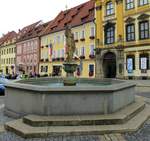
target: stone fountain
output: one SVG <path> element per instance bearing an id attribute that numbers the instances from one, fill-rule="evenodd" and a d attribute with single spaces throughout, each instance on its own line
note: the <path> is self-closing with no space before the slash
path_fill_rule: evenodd
<path id="1" fill-rule="evenodd" d="M 76 71 L 77 65 L 73 60 L 73 56 L 75 51 L 75 44 L 71 30 L 68 26 L 65 31 L 67 48 L 66 55 L 66 59 L 64 65 L 64 69 L 66 73 L 66 78 L 41 78 L 24 80 L 13 82 L 7 83 L 5 84 L 6 90 L 5 103 L 5 107 L 4 111 L 7 116 L 18 118 L 22 118 L 22 119 L 11 121 L 5 124 L 5 128 L 9 131 L 13 132 L 25 138 L 38 137 L 44 137 L 48 135 L 56 136 L 59 135 L 83 135 L 108 133 L 117 132 L 119 127 L 121 132 L 126 132 L 129 128 L 125 125 L 130 125 L 132 122 L 132 130 L 137 129 L 146 120 L 149 115 L 146 115 L 144 119 L 140 117 L 144 114 L 148 113 L 144 103 L 140 101 L 135 98 L 135 83 L 121 80 L 111 79 L 102 80 L 98 79 L 78 79 L 74 77 L 74 72 Z M 136 124 L 133 117 L 139 117 L 137 121 L 142 120 Z M 138 116 L 134 116 L 138 114 Z"/>
<path id="2" fill-rule="evenodd" d="M 67 26 L 65 31 L 66 43 L 66 55 L 67 55 L 65 63 L 63 64 L 64 66 L 64 70 L 66 73 L 66 78 L 63 79 L 64 86 L 72 86 L 76 85 L 77 81 L 77 78 L 75 78 L 74 73 L 75 72 L 77 68 L 77 64 L 73 61 L 73 57 L 76 49 L 75 45 L 74 36 L 71 32 L 71 28 L 68 26 Z"/>

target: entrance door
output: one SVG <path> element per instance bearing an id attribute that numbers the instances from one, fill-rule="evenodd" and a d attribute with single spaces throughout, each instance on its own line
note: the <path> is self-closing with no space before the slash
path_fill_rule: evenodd
<path id="1" fill-rule="evenodd" d="M 62 74 L 62 66 L 53 66 L 53 76 L 61 76 Z"/>
<path id="2" fill-rule="evenodd" d="M 115 78 L 116 76 L 116 55 L 114 53 L 110 52 L 109 52 L 104 55 L 103 64 L 104 77 L 107 78 Z"/>

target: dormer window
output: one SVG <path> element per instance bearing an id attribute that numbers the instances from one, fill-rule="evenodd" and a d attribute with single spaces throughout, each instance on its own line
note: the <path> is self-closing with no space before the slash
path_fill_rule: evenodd
<path id="1" fill-rule="evenodd" d="M 114 6 L 112 2 L 111 1 L 107 3 L 106 6 L 106 15 L 108 16 L 114 14 Z"/>

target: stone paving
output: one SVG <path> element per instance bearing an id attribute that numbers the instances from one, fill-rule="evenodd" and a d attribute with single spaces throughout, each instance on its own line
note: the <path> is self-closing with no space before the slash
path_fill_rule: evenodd
<path id="1" fill-rule="evenodd" d="M 125 134 L 125 139 L 128 141 L 150 141 L 150 118 L 144 125 L 141 129 L 134 133 L 131 133 Z"/>
<path id="2" fill-rule="evenodd" d="M 93 135 L 89 136 L 66 136 L 50 137 L 45 138 L 39 139 L 41 138 L 29 139 L 24 139 L 9 132 L 6 132 L 0 135 L 0 141 L 125 141 L 124 137 L 120 134 L 111 134 L 96 136 Z"/>

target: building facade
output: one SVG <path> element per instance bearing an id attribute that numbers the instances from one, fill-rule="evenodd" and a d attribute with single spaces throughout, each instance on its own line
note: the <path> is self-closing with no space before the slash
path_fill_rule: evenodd
<path id="1" fill-rule="evenodd" d="M 93 1 L 89 1 L 76 7 L 60 12 L 56 18 L 52 21 L 44 32 L 45 35 L 41 37 L 41 45 L 40 66 L 39 73 L 42 75 L 59 76 L 63 77 L 66 75 L 63 69 L 63 64 L 65 60 L 66 43 L 65 42 L 65 34 L 64 36 L 66 26 L 71 26 L 72 32 L 74 34 L 74 38 L 76 46 L 76 52 L 74 56 L 74 60 L 78 65 L 77 71 L 76 71 L 75 75 L 78 77 L 87 77 L 94 78 L 95 76 L 95 51 L 94 53 L 95 45 L 95 28 L 94 3 Z"/>
<path id="2" fill-rule="evenodd" d="M 13 31 L 11 32 L 10 32 L 3 36 L 6 36 L 1 38 L 6 38 L 3 41 L 3 42 L 0 47 L 0 58 L 1 68 L 1 72 L 5 75 L 14 75 L 16 72 L 16 62 L 15 64 L 16 56 L 16 43 L 17 33 Z"/>
<path id="3" fill-rule="evenodd" d="M 96 33 L 97 37 L 96 42 L 97 42 L 96 47 L 96 73 L 97 77 L 102 77 L 100 78 L 109 77 L 125 78 L 129 79 L 136 78 L 141 78 L 145 79 L 150 77 L 150 73 L 149 68 L 150 64 L 149 60 L 150 36 L 150 4 L 149 0 L 103 0 L 105 1 L 95 0 L 96 6 Z"/>
<path id="4" fill-rule="evenodd" d="M 43 24 L 40 22 L 38 22 L 34 24 L 34 26 L 27 31 L 22 35 L 21 35 L 17 41 L 16 46 L 16 57 L 17 71 L 21 71 L 26 74 L 29 75 L 38 74 L 39 70 L 39 66 L 40 50 L 40 40 L 39 36 L 45 26 L 48 25 L 47 23 Z"/>

